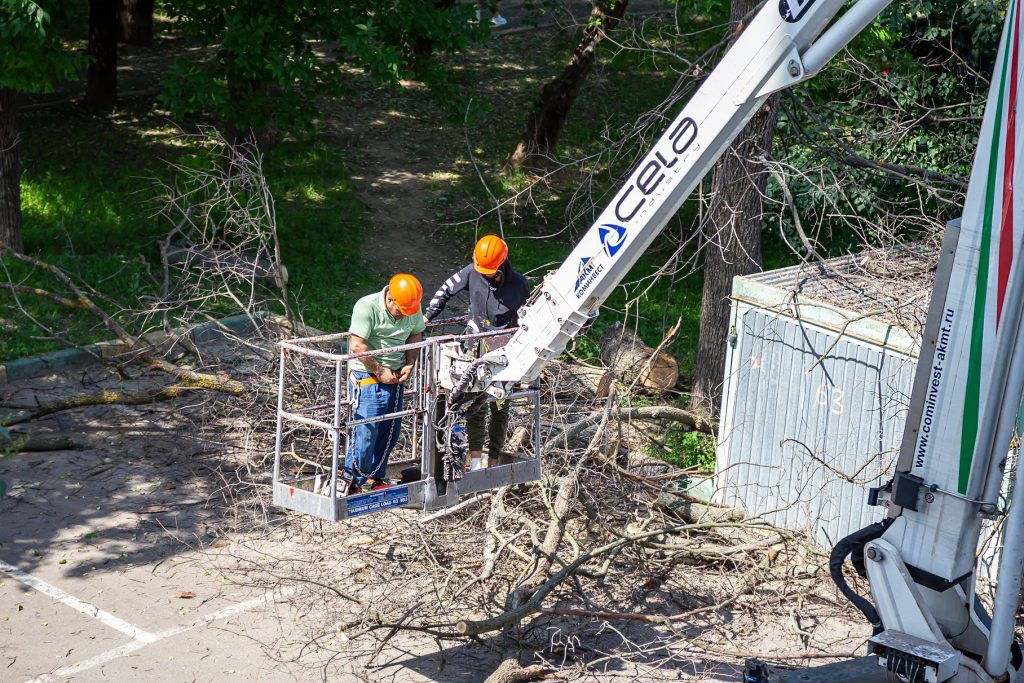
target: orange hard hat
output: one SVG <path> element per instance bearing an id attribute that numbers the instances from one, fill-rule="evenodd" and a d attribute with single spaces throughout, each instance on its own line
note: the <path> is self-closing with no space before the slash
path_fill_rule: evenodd
<path id="1" fill-rule="evenodd" d="M 419 312 L 423 292 L 422 287 L 417 278 L 410 274 L 400 273 L 393 276 L 389 283 L 389 294 L 392 300 L 398 308 L 406 317 Z"/>
<path id="2" fill-rule="evenodd" d="M 479 240 L 474 248 L 473 261 L 476 270 L 485 275 L 494 274 L 507 259 L 508 251 L 507 244 L 499 237 L 495 235 L 486 235 Z"/>

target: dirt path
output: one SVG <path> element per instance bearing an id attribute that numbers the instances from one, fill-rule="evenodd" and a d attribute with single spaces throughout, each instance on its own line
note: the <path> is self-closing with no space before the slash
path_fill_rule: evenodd
<path id="1" fill-rule="evenodd" d="M 340 139 L 357 193 L 371 214 L 372 227 L 367 231 L 363 247 L 365 262 L 378 273 L 382 280 L 397 272 L 408 272 L 417 276 L 423 285 L 425 298 L 429 297 L 451 273 L 465 265 L 472 245 L 457 245 L 442 235 L 433 221 L 434 212 L 430 205 L 438 193 L 430 175 L 441 167 L 442 160 L 436 149 L 428 149 L 421 143 L 430 139 L 431 127 L 423 118 L 381 115 L 378 103 L 367 102 L 370 107 L 355 110 L 341 104 L 328 125 Z"/>

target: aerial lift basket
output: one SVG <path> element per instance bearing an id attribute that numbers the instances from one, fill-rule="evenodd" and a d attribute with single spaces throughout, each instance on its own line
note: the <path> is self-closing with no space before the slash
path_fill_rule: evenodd
<path id="1" fill-rule="evenodd" d="M 374 418 L 359 420 L 354 418 L 355 398 L 349 391 L 349 363 L 359 358 L 381 355 L 381 350 L 352 355 L 346 352 L 348 332 L 287 340 L 279 343 L 279 384 L 273 476 L 273 504 L 333 522 L 395 507 L 435 510 L 455 504 L 469 494 L 540 479 L 540 382 L 517 390 L 505 399 L 511 403 L 510 433 L 517 425 L 532 433 L 532 443 L 513 447 L 517 451 L 491 454 L 487 468 L 463 472 L 464 448 L 452 453 L 452 431 L 460 433 L 465 426 L 443 419 L 449 394 L 463 369 L 478 351 L 498 346 L 508 335 L 508 330 L 465 335 L 443 335 L 386 351 L 420 350 L 420 356 L 411 379 L 405 385 L 401 410 Z M 401 429 L 399 442 L 390 460 L 386 477 L 387 487 L 348 496 L 342 472 L 356 426 L 380 422 L 382 429 Z M 482 410 L 493 398 L 480 397 L 476 405 Z"/>

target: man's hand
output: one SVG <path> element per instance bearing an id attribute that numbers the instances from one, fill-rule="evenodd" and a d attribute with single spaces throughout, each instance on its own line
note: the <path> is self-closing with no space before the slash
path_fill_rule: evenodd
<path id="1" fill-rule="evenodd" d="M 375 374 L 379 382 L 383 384 L 395 384 L 399 382 L 398 376 L 389 368 L 382 365 Z"/>
<path id="2" fill-rule="evenodd" d="M 398 380 L 398 383 L 405 383 L 411 376 L 414 366 L 413 364 L 405 364 L 399 371 L 397 376 Z"/>
<path id="3" fill-rule="evenodd" d="M 429 325 L 431 321 L 430 320 L 425 314 L 423 317 L 424 326 L 425 325 Z"/>

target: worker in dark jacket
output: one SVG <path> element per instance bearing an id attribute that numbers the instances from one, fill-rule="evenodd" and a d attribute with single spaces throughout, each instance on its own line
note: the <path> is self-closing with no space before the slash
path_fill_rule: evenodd
<path id="1" fill-rule="evenodd" d="M 509 262 L 507 245 L 499 236 L 487 235 L 478 241 L 474 249 L 473 262 L 448 278 L 432 298 L 424 316 L 426 323 L 436 318 L 454 295 L 464 291 L 469 292 L 469 317 L 467 328 L 470 333 L 499 330 L 518 326 L 518 309 L 528 300 L 530 289 L 526 278 L 512 268 Z M 496 460 L 505 444 L 509 419 L 509 409 L 507 401 L 491 401 L 489 410 L 479 410 L 468 418 L 466 426 L 470 458 L 470 469 L 480 468 L 485 436 L 489 455 Z"/>

